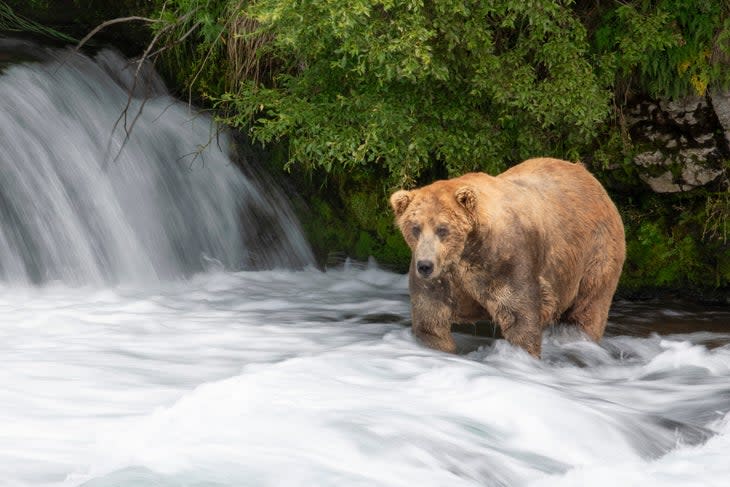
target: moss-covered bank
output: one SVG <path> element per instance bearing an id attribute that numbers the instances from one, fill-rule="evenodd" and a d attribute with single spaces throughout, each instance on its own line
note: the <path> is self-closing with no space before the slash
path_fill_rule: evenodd
<path id="1" fill-rule="evenodd" d="M 630 190 L 625 186 L 611 187 L 611 179 L 601 171 L 594 171 L 604 183 L 619 207 L 626 228 L 627 260 L 620 285 L 620 295 L 631 298 L 650 296 L 672 292 L 685 297 L 726 303 L 730 295 L 730 199 L 727 191 L 720 188 L 701 188 L 679 194 L 655 194 L 642 185 L 641 181 L 635 181 L 636 188 Z M 388 195 L 376 180 L 330 181 L 322 188 L 321 179 L 315 178 L 302 184 L 302 179 L 296 184 L 302 191 L 304 204 L 298 208 L 307 233 L 321 263 L 338 262 L 342 255 L 364 260 L 372 256 L 383 266 L 401 272 L 407 272 L 411 254 L 393 223 L 393 217 L 387 202 Z"/>

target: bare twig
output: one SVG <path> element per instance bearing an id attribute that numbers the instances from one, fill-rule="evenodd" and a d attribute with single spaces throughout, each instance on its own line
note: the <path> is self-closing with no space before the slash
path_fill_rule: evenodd
<path id="1" fill-rule="evenodd" d="M 113 140 L 113 136 L 119 124 L 122 119 L 125 133 L 124 139 L 112 162 L 116 162 L 121 155 L 124 148 L 130 139 L 132 130 L 142 113 L 148 98 L 145 96 L 129 126 L 127 123 L 127 119 L 135 88 L 136 88 L 140 70 L 142 65 L 145 61 L 150 50 L 152 49 L 163 33 L 171 28 L 169 25 L 159 31 L 148 45 L 145 51 L 141 57 L 137 62 L 137 67 L 133 78 L 132 85 L 129 90 L 125 106 L 113 126 L 109 142 L 107 148 L 107 153 L 111 148 L 111 144 Z"/>
<path id="2" fill-rule="evenodd" d="M 203 22 L 196 22 L 193 26 L 180 37 L 176 39 L 170 43 L 165 45 L 161 47 L 155 51 L 149 54 L 149 58 L 156 58 L 160 54 L 165 51 L 170 49 L 181 43 L 195 31 Z"/>
<path id="3" fill-rule="evenodd" d="M 134 21 L 142 21 L 150 23 L 157 23 L 163 21 L 160 19 L 154 19 L 145 17 L 137 16 L 130 16 L 128 17 L 122 17 L 109 20 L 104 22 L 96 27 L 88 34 L 82 39 L 78 43 L 75 50 L 78 51 L 95 35 L 100 31 L 108 26 L 120 23 Z"/>
<path id="4" fill-rule="evenodd" d="M 136 60 L 137 64 L 128 94 L 126 102 L 112 128 L 107 147 L 107 164 L 118 160 L 131 137 L 134 129 L 142 114 L 149 96 L 147 91 L 140 103 L 133 103 L 134 96 L 140 86 L 143 64 L 149 61 L 153 64 L 160 54 L 184 42 L 199 29 L 203 22 L 193 19 L 190 27 L 186 25 L 195 14 L 200 11 L 201 7 L 189 11 L 170 21 L 163 19 L 169 3 L 165 1 L 162 6 L 159 19 L 137 16 L 121 17 L 104 22 L 87 34 L 76 46 L 76 51 L 80 50 L 91 38 L 103 29 L 109 26 L 126 22 L 136 21 L 159 25 L 143 52 Z M 265 33 L 256 32 L 258 24 L 254 19 L 243 14 L 241 10 L 246 1 L 239 0 L 230 11 L 231 19 L 227 22 L 226 29 L 222 29 L 212 41 L 189 84 L 188 103 L 192 105 L 192 87 L 200 77 L 216 51 L 222 45 L 228 44 L 228 55 L 232 60 L 232 81 L 239 79 L 251 79 L 257 83 L 261 83 L 262 73 L 272 69 L 270 61 L 263 63 L 256 56 L 260 48 L 271 42 L 272 36 Z M 220 127 L 211 136 L 211 140 L 183 158 L 192 156 L 191 167 L 199 157 L 203 157 L 203 152 L 214 140 L 218 141 Z M 115 135 L 122 124 L 124 132 L 120 147 L 113 149 Z M 224 38 L 229 31 L 232 35 L 230 39 Z M 129 110 L 135 110 L 134 115 Z"/>
<path id="5" fill-rule="evenodd" d="M 181 38 L 177 39 L 170 45 L 166 45 L 156 50 L 153 50 L 162 37 L 183 23 L 200 9 L 194 9 L 179 17 L 173 22 L 162 27 L 154 36 L 137 62 L 131 86 L 128 91 L 127 101 L 119 116 L 113 126 L 107 146 L 107 154 L 111 149 L 114 134 L 122 121 L 125 133 L 124 139 L 112 161 L 117 161 L 130 138 L 133 129 L 142 114 L 145 105 L 149 96 L 144 97 L 135 115 L 129 123 L 128 117 L 135 91 L 137 87 L 140 74 L 143 65 L 146 61 L 151 59 L 153 63 L 157 55 L 179 43 L 189 36 L 200 26 L 200 22 L 196 22 Z M 75 50 L 79 51 L 91 38 L 103 29 L 111 25 L 127 22 L 138 21 L 153 23 L 160 23 L 164 20 L 138 16 L 130 16 L 108 20 L 97 26 L 78 43 Z M 163 12 L 167 5 L 167 1 L 162 6 Z"/>

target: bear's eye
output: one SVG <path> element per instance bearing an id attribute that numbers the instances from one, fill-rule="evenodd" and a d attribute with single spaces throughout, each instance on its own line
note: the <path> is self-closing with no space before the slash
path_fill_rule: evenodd
<path id="1" fill-rule="evenodd" d="M 449 231 L 448 227 L 447 227 L 443 225 L 437 227 L 435 231 L 436 235 L 440 238 L 444 238 L 449 235 Z"/>
<path id="2" fill-rule="evenodd" d="M 413 225 L 411 229 L 412 235 L 416 238 L 418 238 L 420 236 L 421 232 L 421 227 L 418 225 Z"/>

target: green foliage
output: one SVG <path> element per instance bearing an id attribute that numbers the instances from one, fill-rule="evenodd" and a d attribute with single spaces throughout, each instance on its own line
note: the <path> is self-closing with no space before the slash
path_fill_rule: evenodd
<path id="1" fill-rule="evenodd" d="M 198 101 L 207 94 L 219 94 L 225 92 L 226 54 L 223 40 L 225 12 L 229 2 L 225 0 L 154 0 L 159 6 L 156 15 L 161 21 L 150 26 L 154 34 L 160 37 L 159 44 L 169 47 L 162 58 L 161 69 L 173 80 L 175 86 L 188 88 L 188 99 Z"/>
<path id="2" fill-rule="evenodd" d="M 604 76 L 609 80 L 616 75 L 627 80 L 636 74 L 633 85 L 655 96 L 677 97 L 692 93 L 704 95 L 710 84 L 727 85 L 730 81 L 730 71 L 727 67 L 727 57 L 730 53 L 730 3 L 721 1 L 711 2 L 700 0 L 663 0 L 655 1 L 638 0 L 621 4 L 607 11 L 595 33 L 595 46 L 600 55 Z"/>
<path id="3" fill-rule="evenodd" d="M 115 18 L 132 16 L 147 17 L 154 8 L 154 0 L 118 0 L 111 2 L 104 0 L 0 0 L 0 32 L 15 32 L 35 38 L 44 37 L 47 42 L 63 44 L 76 44 L 95 28 L 104 22 Z M 137 21 L 132 21 L 109 25 L 95 34 L 87 46 L 112 45 L 130 56 L 139 54 L 149 41 L 150 33 L 147 24 Z"/>
<path id="4" fill-rule="evenodd" d="M 346 254 L 356 259 L 364 261 L 371 257 L 375 257 L 379 264 L 391 269 L 403 272 L 407 270 L 410 259 L 410 252 L 396 227 L 389 212 L 375 212 L 371 206 L 357 208 L 363 204 L 363 193 L 355 192 L 350 199 L 345 192 L 339 192 L 342 199 L 329 196 L 326 200 L 315 194 L 307 194 L 308 210 L 299 212 L 303 215 L 303 226 L 318 259 L 322 263 L 332 263 L 331 255 L 346 249 Z M 360 210 L 363 221 L 352 214 Z"/>
<path id="5" fill-rule="evenodd" d="M 697 250 L 693 239 L 689 236 L 675 237 L 660 220 L 640 223 L 629 236 L 627 249 L 628 263 L 626 272 L 623 276 L 623 284 L 629 287 L 637 287 L 649 282 L 656 286 L 663 287 L 679 287 L 696 278 L 697 269 L 693 268 L 697 265 Z"/>
<path id="6" fill-rule="evenodd" d="M 703 238 L 716 239 L 724 244 L 728 243 L 730 236 L 730 189 L 723 192 L 712 194 L 707 198 L 703 216 L 704 217 Z"/>
<path id="7" fill-rule="evenodd" d="M 12 32 L 33 33 L 68 42 L 78 42 L 74 38 L 26 17 L 16 12 L 8 2 L 0 0 L 0 31 Z M 47 8 L 47 2 L 41 1 L 34 1 L 30 4 L 35 8 Z"/>
<path id="8" fill-rule="evenodd" d="M 206 6 L 192 15 L 180 29 L 180 33 L 206 11 L 228 37 L 200 36 L 200 49 L 219 53 L 233 39 L 268 39 L 247 55 L 252 63 L 271 58 L 277 61 L 266 78 L 217 76 L 230 81 L 224 93 L 202 89 L 225 115 L 223 122 L 250 130 L 255 139 L 267 143 L 286 139 L 289 144 L 288 165 L 340 175 L 372 166 L 383 170 L 389 185 L 413 184 L 434 166 L 443 167 L 448 176 L 471 170 L 497 171 L 512 163 L 537 153 L 577 157 L 609 114 L 609 92 L 599 84 L 587 54 L 588 44 L 585 29 L 569 7 L 571 2 L 502 0 L 491 2 L 415 1 L 399 2 L 370 0 L 321 2 L 317 1 L 263 0 L 254 3 L 175 0 L 169 3 L 182 11 Z M 236 20 L 247 20 L 248 31 L 233 31 Z M 208 83 L 215 76 L 195 76 L 187 80 Z M 220 12 L 230 16 L 223 21 Z"/>
<path id="9" fill-rule="evenodd" d="M 648 288 L 698 289 L 727 288 L 730 284 L 730 247 L 727 237 L 727 223 L 725 219 L 730 213 L 730 208 L 727 204 L 730 193 L 726 192 L 710 194 L 708 198 L 699 198 L 697 194 L 675 195 L 663 199 L 655 195 L 645 195 L 638 204 L 625 203 L 623 215 L 627 238 L 627 259 L 621 283 L 625 290 Z M 703 200 L 711 202 L 703 205 Z"/>

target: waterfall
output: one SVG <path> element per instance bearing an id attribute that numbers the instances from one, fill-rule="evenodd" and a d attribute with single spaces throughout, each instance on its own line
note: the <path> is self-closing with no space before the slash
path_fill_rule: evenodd
<path id="1" fill-rule="evenodd" d="M 282 190 L 244 175 L 230 159 L 232 138 L 214 124 L 211 118 L 170 97 L 155 70 L 145 66 L 135 84 L 136 65 L 111 50 L 101 50 L 93 59 L 70 50 L 42 49 L 22 43 L 0 39 L 0 55 L 4 48 L 33 54 L 34 61 L 6 66 L 0 74 L 0 281 L 35 283 L 54 281 L 76 284 L 152 281 L 180 278 L 213 266 L 231 270 L 305 266 L 313 262 L 312 254 Z"/>

